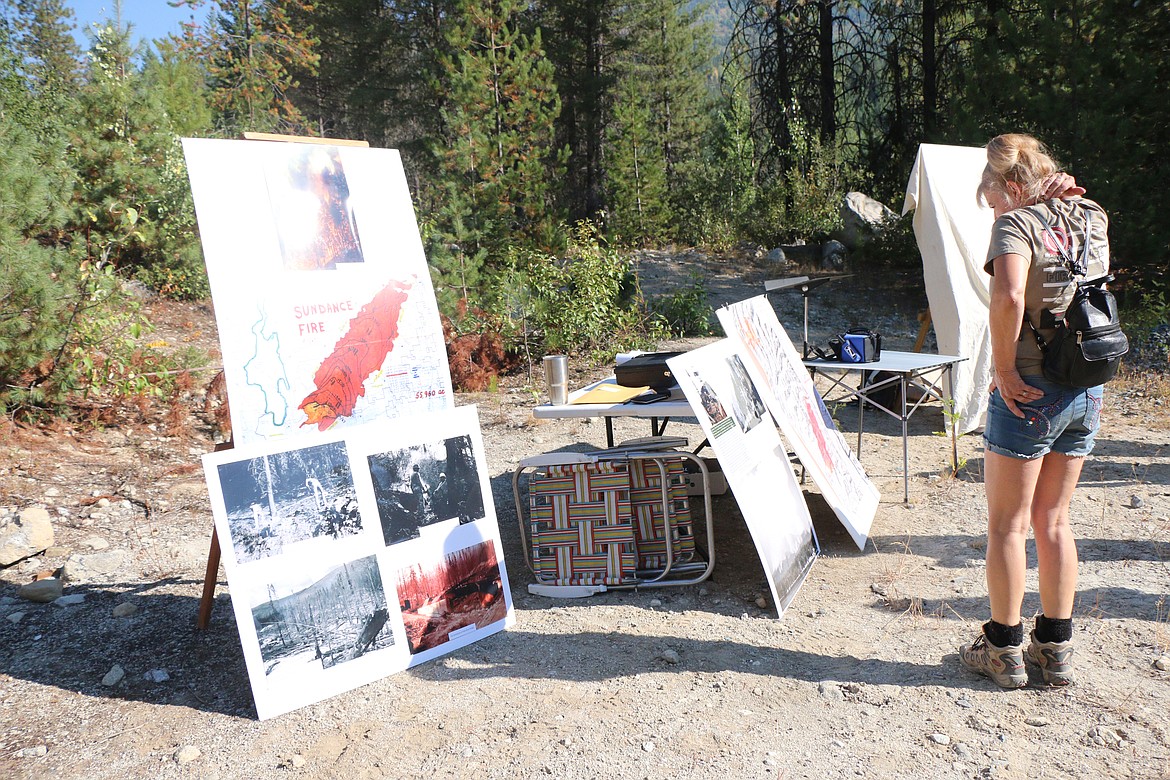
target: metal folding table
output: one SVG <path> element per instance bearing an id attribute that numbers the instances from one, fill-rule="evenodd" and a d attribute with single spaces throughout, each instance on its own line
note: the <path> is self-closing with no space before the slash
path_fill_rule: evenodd
<path id="1" fill-rule="evenodd" d="M 942 403 L 946 414 L 948 403 L 953 403 L 950 394 L 953 387 L 953 365 L 968 358 L 954 356 L 882 350 L 880 360 L 866 363 L 848 363 L 818 359 L 807 359 L 802 362 L 814 376 L 821 374 L 832 383 L 828 391 L 822 395 L 827 403 L 847 401 L 857 398 L 859 410 L 857 456 L 860 461 L 865 407 L 869 404 L 900 421 L 903 449 L 904 502 L 908 502 L 908 441 L 907 420 L 926 400 L 935 399 Z M 871 384 L 861 381 L 856 389 L 843 383 L 850 375 L 859 372 L 886 372 L 894 376 Z M 872 399 L 875 393 L 896 385 L 899 390 L 899 409 L 892 410 Z M 956 426 L 951 423 L 952 467 L 958 469 Z M 922 390 L 922 396 L 908 405 L 907 390 L 912 387 Z M 945 375 L 946 390 L 926 377 L 936 372 L 940 379 Z M 834 391 L 841 391 L 841 395 L 829 398 Z"/>

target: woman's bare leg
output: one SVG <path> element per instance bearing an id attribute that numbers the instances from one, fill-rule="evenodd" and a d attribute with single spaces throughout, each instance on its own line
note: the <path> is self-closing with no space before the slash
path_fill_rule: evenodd
<path id="1" fill-rule="evenodd" d="M 1074 537 L 1070 529 L 1068 511 L 1070 502 L 1083 465 L 1083 458 L 1067 456 L 1059 453 L 1050 453 L 1043 458 L 1043 464 L 1036 483 L 1031 508 L 1031 523 L 1035 534 L 1039 575 L 1039 589 L 1043 615 L 1053 619 L 1071 619 L 1075 599 L 1078 561 Z"/>
<path id="2" fill-rule="evenodd" d="M 1008 627 L 1021 623 L 1021 610 L 1025 587 L 1026 563 L 1025 543 L 1029 527 L 1033 520 L 1031 509 L 1044 458 L 1024 460 L 985 450 L 985 489 L 988 506 L 988 532 L 986 558 L 986 574 L 992 619 Z"/>

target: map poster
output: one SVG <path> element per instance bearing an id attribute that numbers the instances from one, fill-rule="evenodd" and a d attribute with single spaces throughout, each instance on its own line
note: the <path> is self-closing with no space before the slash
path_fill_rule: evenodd
<path id="1" fill-rule="evenodd" d="M 723 307 L 717 313 L 721 324 L 743 358 L 748 372 L 762 392 L 765 403 L 802 463 L 806 467 L 828 503 L 860 549 L 864 549 L 879 500 L 879 493 L 835 425 L 799 356 L 764 295 Z"/>
<path id="2" fill-rule="evenodd" d="M 400 157 L 396 150 L 284 142 L 183 139 L 184 147 L 221 342 L 235 445 L 348 427 L 373 420 L 452 408 L 451 384 L 439 314 Z"/>
<path id="3" fill-rule="evenodd" d="M 726 339 L 667 360 L 707 437 L 737 501 L 757 549 L 779 616 L 790 606 L 820 551 L 809 512 L 776 428 L 755 385 L 730 341 Z"/>
<path id="4" fill-rule="evenodd" d="M 514 615 L 476 409 L 469 406 L 321 433 L 316 437 L 259 442 L 204 456 L 203 462 L 244 656 L 258 716 L 267 719 L 351 689 L 458 649 L 512 625 Z"/>

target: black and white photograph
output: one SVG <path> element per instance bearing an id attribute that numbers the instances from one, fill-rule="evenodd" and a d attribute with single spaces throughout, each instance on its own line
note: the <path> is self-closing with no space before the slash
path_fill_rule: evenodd
<path id="1" fill-rule="evenodd" d="M 383 582 L 375 557 L 371 555 L 338 565 L 317 579 L 306 583 L 304 571 L 292 572 L 285 580 L 267 583 L 265 594 L 254 593 L 251 612 L 266 676 L 302 673 L 306 667 L 327 669 L 395 644 Z"/>
<path id="2" fill-rule="evenodd" d="M 767 414 L 765 405 L 748 373 L 739 355 L 733 355 L 728 359 L 729 373 L 731 378 L 735 401 L 733 405 L 733 412 L 740 429 L 745 433 L 751 430 L 762 421 Z"/>
<path id="3" fill-rule="evenodd" d="M 389 545 L 419 538 L 423 527 L 454 519 L 463 525 L 484 518 L 484 500 L 470 435 L 460 435 L 443 440 L 370 455 L 368 463 L 385 543 Z"/>
<path id="4" fill-rule="evenodd" d="M 217 469 L 226 510 L 232 548 L 239 563 L 254 561 L 280 554 L 288 545 L 309 539 L 324 537 L 337 539 L 361 532 L 361 521 L 349 459 L 344 441 L 267 454 L 243 460 L 220 464 Z"/>

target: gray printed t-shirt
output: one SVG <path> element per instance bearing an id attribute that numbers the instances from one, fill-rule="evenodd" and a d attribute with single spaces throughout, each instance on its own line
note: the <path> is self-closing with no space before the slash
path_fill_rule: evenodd
<path id="1" fill-rule="evenodd" d="M 1008 212 L 995 221 L 984 270 L 994 276 L 993 260 L 1005 254 L 1019 254 L 1029 262 L 1025 293 L 1025 313 L 1047 342 L 1055 333 L 1055 325 L 1071 301 L 1074 288 L 1053 238 L 1078 262 L 1083 258 L 1087 215 L 1091 220 L 1085 278 L 1090 280 L 1109 274 L 1108 217 L 1097 203 L 1082 197 L 1067 200 L 1055 199 Z M 1042 375 L 1042 354 L 1027 323 L 1023 323 L 1017 344 L 1016 367 L 1022 376 Z M 1046 222 L 1052 230 L 1052 236 L 1043 228 Z"/>

